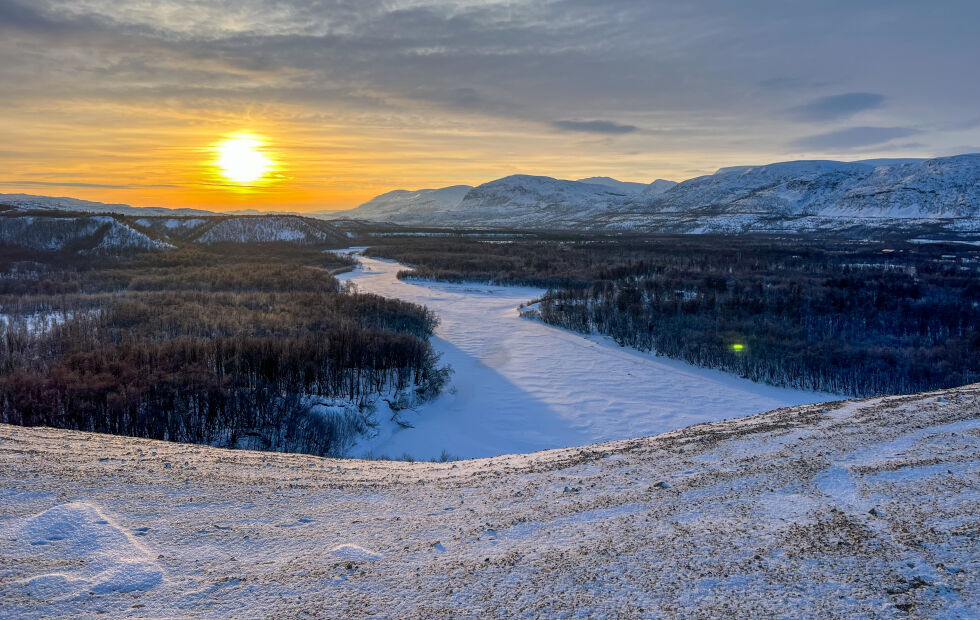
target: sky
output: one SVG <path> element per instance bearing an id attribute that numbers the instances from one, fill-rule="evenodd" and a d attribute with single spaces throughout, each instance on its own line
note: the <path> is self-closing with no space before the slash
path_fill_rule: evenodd
<path id="1" fill-rule="evenodd" d="M 975 0 L 760 1 L 548 0 L 529 2 L 471 0 L 0 0 L 0 193 L 30 193 L 150 206 L 309 211 L 352 207 L 384 191 L 482 183 L 515 172 L 569 178 L 608 176 L 630 181 L 684 180 L 727 166 L 813 158 L 932 157 L 980 151 L 980 3 Z M 258 177 L 222 168 L 229 158 L 257 166 Z M 228 143 L 248 145 L 245 152 L 228 152 Z"/>

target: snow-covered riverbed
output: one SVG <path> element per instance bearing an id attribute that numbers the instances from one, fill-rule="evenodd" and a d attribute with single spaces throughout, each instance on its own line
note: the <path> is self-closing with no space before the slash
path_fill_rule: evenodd
<path id="1" fill-rule="evenodd" d="M 439 316 L 441 322 L 432 343 L 455 371 L 451 389 L 437 400 L 404 417 L 415 426 L 406 430 L 383 418 L 379 435 L 355 447 L 354 456 L 436 458 L 444 451 L 464 459 L 571 446 L 655 434 L 701 422 L 738 417 L 787 406 L 837 399 L 835 395 L 766 386 L 728 374 L 623 348 L 603 336 L 590 338 L 519 317 L 518 306 L 541 295 L 544 291 L 533 288 L 397 280 L 396 273 L 406 266 L 393 262 L 360 257 L 361 267 L 340 277 L 355 282 L 360 290 L 425 305 Z"/>

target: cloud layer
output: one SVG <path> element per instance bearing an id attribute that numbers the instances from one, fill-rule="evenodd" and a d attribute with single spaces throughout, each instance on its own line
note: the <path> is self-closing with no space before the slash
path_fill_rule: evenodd
<path id="1" fill-rule="evenodd" d="M 879 94 L 858 92 L 820 97 L 806 104 L 794 108 L 790 111 L 794 117 L 802 121 L 813 122 L 835 121 L 849 118 L 860 112 L 871 110 L 881 107 L 885 101 L 885 97 Z"/>
<path id="2" fill-rule="evenodd" d="M 261 197 L 305 203 L 317 195 L 350 196 L 382 189 L 478 182 L 514 171 L 572 177 L 607 175 L 634 179 L 683 178 L 728 164 L 894 151 L 896 141 L 916 133 L 920 156 L 980 140 L 975 104 L 980 97 L 980 83 L 970 79 L 980 61 L 975 25 L 980 21 L 980 3 L 950 0 L 941 13 L 915 0 L 857 4 L 840 0 L 812 3 L 615 0 L 556 0 L 522 3 L 500 0 L 187 0 L 0 0 L 0 107 L 4 115 L 0 161 L 8 182 L 44 173 L 34 182 L 123 186 L 192 184 L 202 156 L 192 151 L 211 135 L 238 129 L 264 130 L 280 143 L 293 188 L 302 188 L 306 197 Z"/>

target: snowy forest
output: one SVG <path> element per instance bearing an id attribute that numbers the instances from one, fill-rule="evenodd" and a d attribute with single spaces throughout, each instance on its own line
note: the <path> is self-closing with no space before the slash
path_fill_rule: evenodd
<path id="1" fill-rule="evenodd" d="M 530 285 L 549 289 L 545 297 L 525 310 L 523 315 L 578 332 L 606 334 L 621 344 L 766 383 L 859 396 L 913 392 L 961 385 L 980 380 L 980 248 L 966 244 L 850 241 L 771 236 L 608 236 L 498 240 L 428 237 L 379 239 L 368 255 L 391 258 L 414 267 L 399 276 Z"/>
<path id="2" fill-rule="evenodd" d="M 366 424 L 362 411 L 379 395 L 403 394 L 422 401 L 438 393 L 446 378 L 429 343 L 437 318 L 419 305 L 344 289 L 332 273 L 352 267 L 353 259 L 291 244 L 231 244 L 111 258 L 0 247 L 0 336 L 0 422 L 46 426 L 206 444 L 331 455 L 338 454 Z M 347 407 L 318 407 L 340 402 Z"/>

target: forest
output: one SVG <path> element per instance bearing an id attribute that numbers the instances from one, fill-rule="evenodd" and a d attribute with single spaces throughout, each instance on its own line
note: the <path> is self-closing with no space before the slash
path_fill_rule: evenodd
<path id="1" fill-rule="evenodd" d="M 383 394 L 422 401 L 439 393 L 448 375 L 428 343 L 437 318 L 421 306 L 346 289 L 333 275 L 354 265 L 353 259 L 317 248 L 280 243 L 224 244 L 98 258 L 71 252 L 47 252 L 9 246 L 0 246 L 0 422 L 55 427 L 229 447 L 339 455 L 372 423 L 372 403 Z"/>
<path id="2" fill-rule="evenodd" d="M 901 240 L 869 242 L 794 237 L 687 235 L 611 235 L 544 239 L 380 238 L 367 254 L 397 260 L 413 267 L 398 276 L 457 281 L 474 281 L 537 286 L 549 291 L 523 312 L 524 316 L 578 332 L 606 334 L 617 343 L 770 384 L 859 396 L 914 392 L 980 382 L 980 246 L 950 243 L 912 243 Z"/>

